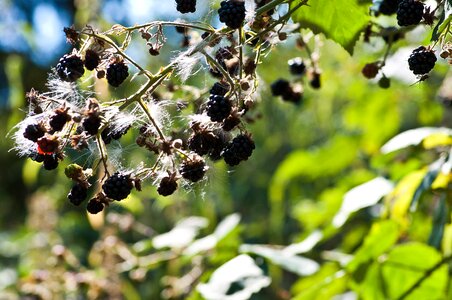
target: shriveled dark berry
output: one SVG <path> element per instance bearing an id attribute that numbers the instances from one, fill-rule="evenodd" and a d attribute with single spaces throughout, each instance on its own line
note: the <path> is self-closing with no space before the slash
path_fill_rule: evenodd
<path id="1" fill-rule="evenodd" d="M 39 152 L 33 152 L 28 155 L 28 156 L 30 159 L 39 163 L 42 163 L 44 161 L 45 155 L 43 154 L 37 153 Z"/>
<path id="2" fill-rule="evenodd" d="M 47 135 L 43 137 L 42 137 L 37 140 L 38 150 L 39 153 L 46 154 L 52 154 L 57 151 L 57 150 L 59 146 L 59 138 L 56 136 Z"/>
<path id="3" fill-rule="evenodd" d="M 309 83 L 312 88 L 317 89 L 321 88 L 321 74 L 317 72 L 314 72 L 312 75 L 312 77 Z"/>
<path id="4" fill-rule="evenodd" d="M 104 204 L 96 199 L 92 199 L 88 202 L 87 207 L 87 211 L 91 214 L 96 214 L 100 212 L 104 209 Z"/>
<path id="5" fill-rule="evenodd" d="M 295 91 L 292 88 L 281 96 L 284 101 L 295 103 L 293 104 L 298 104 L 301 102 L 303 94 L 301 92 Z"/>
<path id="6" fill-rule="evenodd" d="M 238 165 L 241 161 L 245 161 L 250 157 L 252 153 L 255 148 L 254 142 L 249 135 L 245 134 L 241 134 L 234 138 L 224 149 L 222 153 L 224 160 L 228 165 L 233 166 Z"/>
<path id="7" fill-rule="evenodd" d="M 397 41 L 402 38 L 404 37 L 403 32 L 396 28 L 397 27 L 389 26 L 391 27 L 384 28 L 381 30 L 380 35 L 386 43 L 393 43 Z"/>
<path id="8" fill-rule="evenodd" d="M 109 84 L 115 87 L 117 87 L 123 83 L 128 76 L 129 75 L 127 66 L 122 60 L 121 62 L 117 62 L 109 64 L 106 71 L 106 77 Z"/>
<path id="9" fill-rule="evenodd" d="M 91 114 L 89 115 L 83 119 L 82 124 L 84 131 L 91 135 L 96 135 L 101 125 L 101 118 L 95 114 Z"/>
<path id="10" fill-rule="evenodd" d="M 362 72 L 363 76 L 369 79 L 375 78 L 378 73 L 380 69 L 379 64 L 375 62 L 371 63 L 369 63 L 364 66 L 361 72 Z"/>
<path id="11" fill-rule="evenodd" d="M 68 114 L 67 109 L 57 109 L 54 114 L 50 117 L 49 124 L 53 131 L 61 131 L 66 123 L 71 120 L 71 116 Z"/>
<path id="12" fill-rule="evenodd" d="M 117 140 L 118 140 L 124 135 L 125 135 L 130 128 L 131 127 L 130 125 L 120 129 L 112 131 L 112 128 L 110 127 L 106 127 L 102 132 L 101 136 L 105 144 L 107 144 L 111 143 L 112 139 Z"/>
<path id="13" fill-rule="evenodd" d="M 87 188 L 79 183 L 76 183 L 71 189 L 67 197 L 71 203 L 77 206 L 79 205 L 86 199 L 87 195 Z"/>
<path id="14" fill-rule="evenodd" d="M 61 80 L 69 82 L 73 82 L 80 78 L 84 73 L 84 67 L 83 62 L 80 56 L 76 54 L 66 54 L 61 58 L 60 58 L 59 62 L 56 67 L 57 73 Z"/>
<path id="15" fill-rule="evenodd" d="M 179 12 L 184 13 L 194 13 L 196 10 L 196 0 L 176 0 L 176 4 L 177 4 L 176 8 Z"/>
<path id="16" fill-rule="evenodd" d="M 45 155 L 44 158 L 43 163 L 44 169 L 48 170 L 52 170 L 57 168 L 58 166 L 58 158 L 56 154 L 51 154 L 49 155 Z"/>
<path id="17" fill-rule="evenodd" d="M 280 96 L 286 93 L 290 90 L 291 90 L 290 84 L 287 80 L 283 79 L 279 79 L 277 80 L 271 84 L 271 89 L 273 97 L 274 96 Z"/>
<path id="18" fill-rule="evenodd" d="M 423 15 L 424 9 L 424 5 L 422 2 L 415 0 L 401 0 L 398 6 L 397 13 L 397 20 L 399 26 L 404 26 L 417 25 L 421 22 Z"/>
<path id="19" fill-rule="evenodd" d="M 183 178 L 193 182 L 196 182 L 202 179 L 207 169 L 205 162 L 201 157 L 197 156 L 192 156 L 191 158 L 187 159 L 183 162 L 182 163 L 179 169 L 179 171 Z"/>
<path id="20" fill-rule="evenodd" d="M 42 125 L 38 124 L 31 124 L 26 127 L 24 132 L 23 135 L 26 138 L 34 142 L 35 142 L 45 134 L 45 129 Z"/>
<path id="21" fill-rule="evenodd" d="M 84 63 L 86 68 L 87 69 L 91 71 L 95 69 L 99 64 L 100 62 L 100 58 L 98 54 L 95 51 L 91 50 L 87 50 L 85 54 L 85 59 Z"/>
<path id="22" fill-rule="evenodd" d="M 219 17 L 221 22 L 225 24 L 232 29 L 237 29 L 241 27 L 243 22 L 245 18 L 245 5 L 244 1 L 236 0 L 232 0 L 228 1 L 223 1 L 220 3 L 220 7 L 218 11 Z"/>
<path id="23" fill-rule="evenodd" d="M 164 196 L 168 196 L 174 193 L 178 187 L 178 185 L 176 179 L 172 177 L 167 176 L 167 177 L 162 178 L 157 189 L 157 191 L 160 195 Z"/>
<path id="24" fill-rule="evenodd" d="M 231 111 L 232 107 L 230 100 L 220 95 L 210 95 L 206 108 L 207 115 L 209 116 L 212 121 L 216 122 L 220 122 L 224 120 L 224 119 L 228 117 Z"/>
<path id="25" fill-rule="evenodd" d="M 420 46 L 412 52 L 408 60 L 409 67 L 412 72 L 416 75 L 420 75 L 429 73 L 433 68 L 437 60 L 437 59 L 433 51 L 423 46 Z"/>
<path id="26" fill-rule="evenodd" d="M 223 122 L 222 128 L 226 131 L 230 131 L 240 124 L 240 118 L 237 116 L 232 114 L 226 118 Z"/>
<path id="27" fill-rule="evenodd" d="M 210 94 L 223 96 L 227 93 L 229 89 L 229 85 L 218 82 L 216 82 L 212 87 L 209 92 L 210 92 Z"/>
<path id="28" fill-rule="evenodd" d="M 379 88 L 380 87 L 384 89 L 386 89 L 390 87 L 390 79 L 384 76 L 378 81 Z"/>
<path id="29" fill-rule="evenodd" d="M 303 61 L 299 56 L 288 61 L 290 73 L 293 75 L 302 75 L 304 74 L 306 70 L 306 66 Z"/>
<path id="30" fill-rule="evenodd" d="M 187 141 L 188 147 L 189 149 L 202 156 L 208 154 L 210 150 L 211 150 L 213 145 L 211 144 L 215 141 L 215 137 L 212 132 L 203 130 L 198 132 L 193 133 Z"/>
<path id="31" fill-rule="evenodd" d="M 378 11 L 380 13 L 384 15 L 391 15 L 396 13 L 398 8 L 398 3 L 399 5 L 400 0 L 382 0 L 379 6 Z"/>
<path id="32" fill-rule="evenodd" d="M 126 198 L 130 193 L 133 187 L 133 183 L 130 177 L 130 175 L 118 172 L 116 172 L 108 178 L 102 186 L 102 188 L 108 198 L 119 201 Z"/>

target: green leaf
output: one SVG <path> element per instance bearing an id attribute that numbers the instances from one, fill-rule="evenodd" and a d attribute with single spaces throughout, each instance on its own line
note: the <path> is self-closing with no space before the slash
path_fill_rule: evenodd
<path id="1" fill-rule="evenodd" d="M 353 53 L 353 48 L 361 33 L 370 20 L 369 11 L 370 3 L 361 3 L 360 1 L 352 0 L 331 1 L 329 0 L 308 1 L 308 6 L 303 6 L 292 15 L 292 19 L 300 24 L 303 28 L 309 28 L 315 33 L 323 33 L 327 38 L 331 39 L 339 44 L 352 55 Z M 291 7 L 295 7 L 302 0 L 292 1 Z"/>
<path id="2" fill-rule="evenodd" d="M 257 266 L 252 258 L 247 255 L 242 254 L 227 262 L 214 271 L 208 283 L 202 283 L 197 286 L 197 289 L 205 299 L 209 300 L 222 299 L 249 299 L 252 295 L 270 284 L 271 279 L 263 274 L 263 271 Z M 231 294 L 233 288 L 235 292 Z"/>
<path id="3" fill-rule="evenodd" d="M 435 127 L 423 127 L 419 128 L 408 130 L 397 135 L 391 139 L 381 147 L 381 152 L 385 154 L 405 148 L 409 146 L 413 146 L 418 145 L 426 138 L 432 135 L 437 134 L 441 134 L 445 135 L 452 136 L 452 130 L 448 128 L 443 127 L 439 128 Z"/>
<path id="4" fill-rule="evenodd" d="M 366 262 L 372 259 L 376 259 L 380 255 L 382 254 L 395 244 L 398 238 L 399 234 L 398 225 L 394 221 L 390 220 L 386 220 L 376 223 L 374 223 L 371 228 L 369 233 L 365 239 L 363 244 L 356 252 L 354 257 L 347 267 L 352 272 L 356 270 L 361 264 Z"/>
<path id="5" fill-rule="evenodd" d="M 299 256 L 288 254 L 282 250 L 270 248 L 271 247 L 260 245 L 255 245 L 243 244 L 240 248 L 240 252 L 252 253 L 266 258 L 273 263 L 281 267 L 286 270 L 290 271 L 297 274 L 301 276 L 307 276 L 313 274 L 318 271 L 319 267 L 318 263 L 312 260 Z"/>
<path id="6" fill-rule="evenodd" d="M 428 171 L 417 188 L 414 194 L 410 205 L 410 209 L 412 212 L 416 210 L 417 209 L 417 205 L 423 193 L 429 189 L 437 177 L 443 164 L 444 164 L 444 160 L 445 159 L 441 158 L 440 159 L 436 161 L 430 165 Z"/>
<path id="7" fill-rule="evenodd" d="M 441 14 L 437 23 L 432 33 L 432 36 L 431 41 L 437 41 L 447 26 L 452 20 L 452 0 L 451 2 L 450 0 L 445 2 L 444 6 L 444 10 Z"/>
<path id="8" fill-rule="evenodd" d="M 441 255 L 435 249 L 424 244 L 414 242 L 401 245 L 393 249 L 388 255 L 387 260 L 383 263 L 382 270 L 384 280 L 387 292 L 390 299 L 397 299 L 412 288 L 421 278 L 422 281 L 405 299 L 444 299 L 447 285 L 448 274 L 448 269 L 446 264 L 440 265 L 441 259 Z"/>
<path id="9" fill-rule="evenodd" d="M 438 249 L 440 248 L 444 233 L 445 227 L 447 223 L 448 211 L 448 207 L 446 201 L 446 197 L 445 193 L 442 193 L 434 213 L 433 220 L 433 225 L 431 233 L 428 242 L 428 244 Z"/>
<path id="10" fill-rule="evenodd" d="M 345 194 L 343 200 L 342 205 L 339 211 L 335 216 L 332 222 L 335 227 L 339 227 L 343 225 L 348 218 L 350 214 L 363 208 L 368 207 L 374 205 L 384 196 L 392 191 L 394 187 L 391 181 L 387 180 L 382 177 L 377 177 L 372 180 L 358 186 L 352 189 Z"/>

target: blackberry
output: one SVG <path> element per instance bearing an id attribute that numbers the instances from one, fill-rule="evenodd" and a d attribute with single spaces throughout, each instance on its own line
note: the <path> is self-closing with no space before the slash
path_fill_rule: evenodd
<path id="1" fill-rule="evenodd" d="M 129 175 L 118 172 L 116 172 L 106 180 L 102 187 L 103 190 L 108 198 L 119 201 L 126 198 L 130 193 L 133 187 L 133 183 Z"/>
<path id="2" fill-rule="evenodd" d="M 384 89 L 388 89 L 390 86 L 390 79 L 384 76 L 378 81 L 378 83 L 379 87 Z"/>
<path id="3" fill-rule="evenodd" d="M 221 82 L 216 82 L 212 87 L 209 92 L 210 92 L 210 94 L 223 96 L 227 93 L 229 89 L 229 85 L 220 83 Z"/>
<path id="4" fill-rule="evenodd" d="M 423 46 L 420 46 L 412 52 L 408 60 L 409 67 L 412 72 L 416 75 L 420 75 L 428 73 L 432 70 L 434 66 L 437 59 L 433 51 Z"/>
<path id="5" fill-rule="evenodd" d="M 161 178 L 163 179 L 161 180 L 158 188 L 157 189 L 157 193 L 158 191 L 159 195 L 166 196 L 168 196 L 174 193 L 176 190 L 178 186 L 177 181 L 172 176 L 170 177 L 166 176 L 168 177 Z"/>
<path id="6" fill-rule="evenodd" d="M 400 0 L 382 0 L 378 9 L 378 12 L 384 15 L 391 15 L 396 13 L 397 11 Z"/>
<path id="7" fill-rule="evenodd" d="M 84 131 L 91 135 L 96 135 L 101 125 L 101 121 L 100 117 L 95 114 L 90 114 L 85 118 L 83 119 L 82 124 Z"/>
<path id="8" fill-rule="evenodd" d="M 115 87 L 117 87 L 122 84 L 129 74 L 127 65 L 122 61 L 121 62 L 117 62 L 109 64 L 106 71 L 106 77 L 109 84 Z"/>
<path id="9" fill-rule="evenodd" d="M 189 149 L 202 156 L 207 154 L 211 151 L 214 140 L 215 142 L 215 137 L 212 132 L 202 130 L 198 132 L 196 132 L 190 136 L 190 137 L 187 142 L 188 146 Z"/>
<path id="10" fill-rule="evenodd" d="M 186 34 L 186 27 L 182 26 L 175 26 L 175 28 L 176 32 L 184 35 Z"/>
<path id="11" fill-rule="evenodd" d="M 28 156 L 30 159 L 39 163 L 42 163 L 44 161 L 45 155 L 41 154 L 37 152 L 33 152 L 28 155 Z"/>
<path id="12" fill-rule="evenodd" d="M 186 13 L 194 13 L 196 10 L 196 0 L 176 0 L 176 5 L 177 3 L 176 9 L 180 12 L 185 14 Z"/>
<path id="13" fill-rule="evenodd" d="M 302 94 L 303 93 L 299 92 L 294 91 L 292 88 L 281 96 L 284 101 L 291 102 L 297 104 L 298 104 L 301 102 L 302 98 Z"/>
<path id="14" fill-rule="evenodd" d="M 58 150 L 59 144 L 59 138 L 55 136 L 49 135 L 45 135 L 47 136 L 42 137 L 37 140 L 38 149 L 38 153 L 39 152 L 43 154 L 52 154 Z"/>
<path id="15" fill-rule="evenodd" d="M 100 212 L 104 209 L 104 204 L 96 199 L 92 199 L 88 202 L 87 207 L 87 211 L 91 214 L 96 214 Z"/>
<path id="16" fill-rule="evenodd" d="M 208 155 L 211 160 L 216 161 L 220 159 L 221 159 L 221 154 L 226 144 L 226 141 L 224 135 L 218 135 L 220 136 L 215 136 L 215 138 L 213 142 L 212 141 L 212 146 L 210 151 Z"/>
<path id="17" fill-rule="evenodd" d="M 58 158 L 56 154 L 51 154 L 49 155 L 45 155 L 44 158 L 43 163 L 44 169 L 48 170 L 52 170 L 57 168 L 58 166 Z"/>
<path id="18" fill-rule="evenodd" d="M 225 96 L 217 95 L 210 95 L 209 101 L 207 103 L 206 110 L 208 115 L 212 121 L 219 122 L 223 121 L 224 119 L 228 117 L 231 111 L 232 107 L 231 103 L 228 98 L 223 97 Z"/>
<path id="19" fill-rule="evenodd" d="M 67 114 L 68 109 L 60 108 L 55 111 L 55 114 L 50 117 L 49 124 L 52 129 L 52 131 L 61 131 L 66 123 L 71 120 L 71 118 L 68 113 Z"/>
<path id="20" fill-rule="evenodd" d="M 99 64 L 100 62 L 100 58 L 98 54 L 95 51 L 91 50 L 87 50 L 85 54 L 85 59 L 84 63 L 86 68 L 87 69 L 91 71 L 95 69 Z"/>
<path id="21" fill-rule="evenodd" d="M 397 13 L 397 20 L 399 26 L 403 26 L 416 25 L 420 23 L 422 19 L 424 10 L 424 4 L 416 0 L 401 0 L 398 6 Z"/>
<path id="22" fill-rule="evenodd" d="M 252 153 L 255 148 L 254 142 L 249 135 L 245 134 L 241 134 L 234 138 L 224 149 L 222 153 L 224 160 L 228 165 L 233 166 L 238 165 L 241 161 L 245 161 L 250 157 Z"/>
<path id="23" fill-rule="evenodd" d="M 274 96 L 280 96 L 286 93 L 290 90 L 291 90 L 290 85 L 290 84 L 287 80 L 283 79 L 279 79 L 277 80 L 271 84 L 271 89 L 273 97 Z"/>
<path id="24" fill-rule="evenodd" d="M 402 38 L 403 38 L 403 32 L 402 32 L 398 29 L 396 27 L 390 26 L 391 27 L 384 28 L 381 30 L 380 35 L 386 43 L 393 43 L 397 41 Z"/>
<path id="25" fill-rule="evenodd" d="M 293 75 L 302 75 L 304 74 L 306 70 L 306 66 L 303 61 L 300 57 L 296 57 L 298 58 L 294 58 L 288 61 L 290 73 Z"/>
<path id="26" fill-rule="evenodd" d="M 242 24 L 245 18 L 245 2 L 238 0 L 232 0 L 228 1 L 223 1 L 220 3 L 220 7 L 218 11 L 219 17 L 221 22 L 225 24 L 232 29 L 238 29 Z"/>
<path id="27" fill-rule="evenodd" d="M 83 62 L 80 56 L 76 54 L 66 54 L 61 58 L 60 58 L 59 62 L 56 67 L 57 73 L 61 80 L 69 82 L 73 82 L 80 78 L 84 73 L 84 67 Z"/>
<path id="28" fill-rule="evenodd" d="M 67 197 L 71 203 L 77 206 L 78 206 L 86 199 L 87 195 L 87 188 L 79 183 L 77 184 L 75 184 L 71 189 Z"/>
<path id="29" fill-rule="evenodd" d="M 179 169 L 179 171 L 183 178 L 193 182 L 196 182 L 202 179 L 207 169 L 205 162 L 202 158 L 196 155 L 193 155 L 182 163 Z"/>
<path id="30" fill-rule="evenodd" d="M 38 124 L 31 124 L 26 127 L 24 132 L 23 135 L 26 138 L 34 142 L 37 142 L 38 139 L 44 136 L 45 132 L 45 128 L 42 125 Z"/>

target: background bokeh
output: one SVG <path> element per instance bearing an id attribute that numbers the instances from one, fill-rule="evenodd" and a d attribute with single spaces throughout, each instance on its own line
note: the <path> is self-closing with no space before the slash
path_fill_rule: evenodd
<path id="1" fill-rule="evenodd" d="M 257 70 L 262 80 L 257 118 L 249 127 L 257 146 L 250 160 L 230 170 L 222 163 L 211 164 L 208 179 L 199 185 L 188 187 L 167 198 L 160 197 L 149 183 L 141 193 L 136 192 L 124 203 L 109 207 L 106 219 L 88 218 L 83 207 L 74 207 L 65 199 L 71 184 L 64 174 L 64 167 L 48 172 L 32 161 L 18 157 L 10 150 L 14 143 L 7 135 L 26 113 L 25 93 L 33 88 L 44 92 L 48 72 L 63 54 L 71 50 L 65 39 L 63 28 L 74 24 L 77 29 L 89 24 L 104 31 L 116 23 L 128 25 L 159 19 L 172 20 L 185 17 L 176 11 L 172 1 L 90 1 L 86 0 L 50 1 L 0 0 L 0 158 L 0 289 L 10 296 L 32 294 L 34 290 L 27 290 L 38 278 L 37 271 L 54 269 L 56 274 L 76 273 L 80 270 L 95 270 L 96 280 L 107 279 L 130 299 L 185 298 L 167 287 L 171 285 L 161 279 L 165 276 L 181 276 L 189 269 L 186 261 L 171 261 L 153 264 L 143 277 L 127 272 L 108 273 L 108 267 L 95 256 L 106 237 L 114 236 L 127 246 L 147 241 L 157 233 L 169 231 L 182 218 L 190 216 L 206 217 L 210 224 L 202 233 L 211 233 L 218 222 L 231 213 L 240 213 L 240 226 L 209 256 L 203 279 L 222 263 L 235 256 L 240 242 L 286 245 L 300 240 L 316 229 L 328 227 L 347 190 L 379 175 L 397 179 L 436 157 L 431 153 L 414 155 L 395 162 L 378 152 L 382 144 L 401 131 L 422 126 L 451 126 L 450 109 L 437 94 L 449 69 L 447 63 L 439 62 L 427 82 L 420 83 L 411 75 L 406 64 L 406 58 L 414 46 L 428 40 L 427 32 L 421 29 L 410 33 L 406 40 L 398 42 L 396 52 L 392 54 L 383 72 L 392 79 L 390 89 L 382 89 L 373 81 L 366 80 L 360 73 L 363 64 L 380 58 L 385 44 L 377 38 L 368 44 L 359 41 L 352 57 L 339 46 L 321 37 L 320 64 L 322 71 L 322 88 L 316 91 L 306 84 L 303 104 L 296 106 L 271 96 L 269 84 L 280 77 L 296 80 L 290 75 L 286 61 L 297 56 L 306 57 L 305 52 L 296 47 L 294 38 L 290 38 L 277 46 Z M 368 230 L 373 217 L 369 210 L 356 215 L 339 234 L 335 232 L 321 245 L 321 249 L 339 248 L 348 254 L 357 248 Z M 167 63 L 177 50 L 181 49 L 181 36 L 172 28 L 166 28 L 168 41 L 159 57 L 150 57 L 143 45 L 132 46 L 127 52 L 148 68 L 155 70 Z M 273 274 L 274 284 L 254 299 L 285 299 L 284 293 L 299 279 L 295 275 L 275 270 L 264 261 L 260 261 L 262 267 Z M 219 1 L 205 1 L 198 3 L 199 10 L 188 20 L 212 20 L 213 26 L 220 26 L 213 11 Z M 134 160 L 138 154 L 133 135 L 124 137 L 122 157 L 125 161 Z M 79 263 L 62 265 L 50 260 L 59 252 L 60 246 L 69 249 Z M 204 69 L 185 84 L 207 89 L 214 81 Z M 53 281 L 59 294 L 66 295 L 58 280 L 43 276 L 44 280 Z M 110 91 L 110 98 L 119 97 L 128 90 Z M 416 233 L 422 240 L 427 233 L 421 229 Z M 176 94 L 171 100 L 183 99 L 184 94 Z"/>

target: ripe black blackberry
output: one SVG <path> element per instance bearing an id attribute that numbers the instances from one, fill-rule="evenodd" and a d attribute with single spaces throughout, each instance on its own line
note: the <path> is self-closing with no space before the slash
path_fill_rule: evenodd
<path id="1" fill-rule="evenodd" d="M 174 193 L 178 187 L 178 185 L 176 179 L 172 176 L 166 176 L 160 181 L 159 186 L 157 189 L 157 191 L 160 195 L 164 196 L 168 196 Z"/>
<path id="2" fill-rule="evenodd" d="M 176 0 L 176 5 L 177 3 L 176 9 L 180 12 L 185 14 L 186 13 L 194 13 L 196 10 L 196 0 Z"/>
<path id="3" fill-rule="evenodd" d="M 100 129 L 101 123 L 101 119 L 98 115 L 94 114 L 89 114 L 88 116 L 83 119 L 82 124 L 84 131 L 91 135 L 96 135 L 98 132 L 99 127 Z"/>
<path id="4" fill-rule="evenodd" d="M 290 102 L 295 104 L 299 104 L 301 103 L 303 94 L 301 92 L 297 91 L 296 91 L 291 88 L 291 89 L 282 95 L 282 99 L 285 101 Z"/>
<path id="5" fill-rule="evenodd" d="M 99 64 L 100 62 L 100 58 L 98 54 L 95 51 L 91 50 L 87 50 L 85 54 L 85 59 L 84 63 L 86 68 L 87 69 L 91 71 L 95 69 Z"/>
<path id="6" fill-rule="evenodd" d="M 68 113 L 68 108 L 60 108 L 56 110 L 54 114 L 50 117 L 49 124 L 52 129 L 52 131 L 61 131 L 66 123 L 72 119 Z"/>
<path id="7" fill-rule="evenodd" d="M 397 12 L 399 2 L 401 1 L 399 0 L 383 0 L 380 4 L 379 8 L 378 9 L 378 13 L 380 13 L 384 15 L 391 15 Z"/>
<path id="8" fill-rule="evenodd" d="M 302 75 L 304 74 L 306 70 L 306 66 L 303 61 L 300 57 L 298 57 L 291 59 L 288 61 L 289 69 L 290 73 L 293 75 Z"/>
<path id="9" fill-rule="evenodd" d="M 100 212 L 104 209 L 104 204 L 98 200 L 96 199 L 92 199 L 88 202 L 87 207 L 87 211 L 91 214 L 96 214 Z"/>
<path id="10" fill-rule="evenodd" d="M 67 197 L 71 203 L 77 206 L 78 206 L 86 199 L 87 195 L 87 188 L 79 183 L 76 183 L 71 189 Z"/>
<path id="11" fill-rule="evenodd" d="M 69 82 L 73 82 L 80 78 L 84 73 L 84 67 L 83 62 L 80 56 L 74 53 L 75 54 L 66 54 L 61 58 L 60 58 L 59 62 L 56 67 L 57 73 L 61 80 Z"/>
<path id="12" fill-rule="evenodd" d="M 106 77 L 109 84 L 115 87 L 117 87 L 122 84 L 129 74 L 127 65 L 122 61 L 118 62 L 115 62 L 108 65 L 106 72 Z"/>
<path id="13" fill-rule="evenodd" d="M 369 63 L 365 65 L 361 71 L 364 77 L 368 78 L 369 79 L 375 78 L 378 73 L 380 69 L 380 66 L 378 62 L 372 62 L 374 63 Z"/>
<path id="14" fill-rule="evenodd" d="M 225 24 L 232 29 L 236 29 L 240 28 L 245 18 L 245 2 L 238 0 L 232 0 L 228 1 L 222 1 L 220 4 L 220 8 L 218 11 L 219 17 L 221 22 Z"/>
<path id="15" fill-rule="evenodd" d="M 287 80 L 283 79 L 279 79 L 277 80 L 271 84 L 271 91 L 273 96 L 280 96 L 286 93 L 290 90 L 291 90 L 290 84 Z"/>
<path id="16" fill-rule="evenodd" d="M 224 135 L 220 134 L 218 135 L 216 135 L 214 140 L 212 143 L 212 145 L 211 149 L 208 154 L 209 158 L 213 161 L 216 161 L 222 158 L 221 154 L 223 150 L 227 143 Z"/>
<path id="17" fill-rule="evenodd" d="M 420 23 L 422 19 L 424 10 L 424 4 L 416 0 L 401 0 L 398 6 L 397 13 L 397 20 L 399 26 L 403 26 L 416 25 Z"/>
<path id="18" fill-rule="evenodd" d="M 228 98 L 223 97 L 225 96 L 217 95 L 210 95 L 206 108 L 207 115 L 209 116 L 212 121 L 216 122 L 220 122 L 224 120 L 224 119 L 228 117 L 231 111 L 232 107 L 231 103 Z"/>
<path id="19" fill-rule="evenodd" d="M 183 162 L 182 163 L 179 169 L 179 173 L 183 176 L 182 177 L 190 181 L 195 182 L 196 182 L 202 179 L 207 169 L 205 162 L 201 157 L 196 155 L 192 155 L 191 157 L 187 159 Z"/>
<path id="20" fill-rule="evenodd" d="M 119 201 L 126 198 L 130 193 L 133 187 L 133 183 L 130 177 L 130 175 L 118 172 L 116 172 L 107 179 L 102 186 L 102 188 L 108 198 Z"/>
<path id="21" fill-rule="evenodd" d="M 416 75 L 420 75 L 429 73 L 433 68 L 435 64 L 437 59 L 433 51 L 423 46 L 420 46 L 412 52 L 408 60 L 409 67 L 412 72 Z"/>
<path id="22" fill-rule="evenodd" d="M 56 154 L 49 154 L 51 155 L 46 155 L 44 156 L 43 165 L 44 169 L 48 170 L 52 170 L 57 168 L 58 166 L 58 158 Z"/>
<path id="23" fill-rule="evenodd" d="M 33 152 L 28 155 L 28 156 L 30 159 L 39 163 L 42 163 L 44 161 L 45 155 L 41 154 L 37 152 Z"/>
<path id="24" fill-rule="evenodd" d="M 210 92 L 210 94 L 223 96 L 227 93 L 229 89 L 229 85 L 218 82 L 216 82 L 212 87 L 209 92 Z"/>
<path id="25" fill-rule="evenodd" d="M 250 157 L 252 153 L 255 148 L 254 142 L 248 134 L 240 134 L 234 138 L 231 142 L 227 144 L 222 153 L 224 160 L 228 165 L 233 166 L 238 165 L 241 161 L 245 161 Z"/>
<path id="26" fill-rule="evenodd" d="M 37 142 L 38 139 L 44 136 L 44 135 L 46 131 L 44 127 L 40 124 L 31 124 L 26 127 L 24 132 L 23 135 L 26 138 L 34 142 Z"/>

